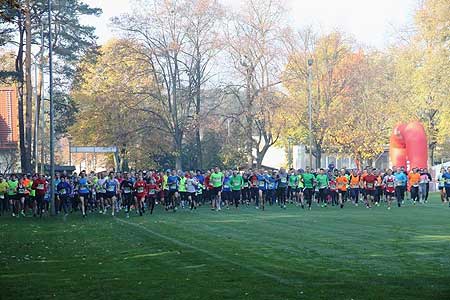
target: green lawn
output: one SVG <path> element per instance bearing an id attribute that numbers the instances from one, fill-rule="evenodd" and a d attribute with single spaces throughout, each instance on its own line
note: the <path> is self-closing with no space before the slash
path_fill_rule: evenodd
<path id="1" fill-rule="evenodd" d="M 65 222 L 62 217 L 40 219 L 0 217 L 0 299 L 275 299 L 450 299 L 450 208 L 441 204 L 437 195 L 433 195 L 431 203 L 414 207 L 410 205 L 388 211 L 385 207 L 369 209 L 347 205 L 344 209 L 314 207 L 312 211 L 304 211 L 292 205 L 286 210 L 271 206 L 265 211 L 258 211 L 253 208 L 215 212 L 203 207 L 196 212 L 182 211 L 167 213 L 158 208 L 155 215 L 140 217 L 133 214 L 131 218 L 91 215 L 83 220 L 78 214 L 69 216 Z"/>

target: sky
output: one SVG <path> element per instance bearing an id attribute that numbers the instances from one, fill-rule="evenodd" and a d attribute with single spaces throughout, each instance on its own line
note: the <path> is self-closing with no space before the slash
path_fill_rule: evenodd
<path id="1" fill-rule="evenodd" d="M 382 49 L 388 46 L 395 38 L 395 33 L 402 28 L 412 23 L 414 11 L 418 4 L 418 0 L 286 0 L 290 17 L 293 27 L 300 28 L 312 25 L 317 31 L 325 33 L 335 29 L 340 29 L 354 37 L 357 41 L 367 46 Z M 97 27 L 96 32 L 100 45 L 116 35 L 110 25 L 110 18 L 131 11 L 132 0 L 83 0 L 88 4 L 103 9 L 102 17 L 84 17 L 83 22 Z M 245 0 L 221 0 L 226 5 L 237 6 Z"/>

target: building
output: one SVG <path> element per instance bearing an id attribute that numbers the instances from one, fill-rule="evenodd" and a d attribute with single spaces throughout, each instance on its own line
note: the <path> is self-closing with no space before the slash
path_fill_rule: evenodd
<path id="1" fill-rule="evenodd" d="M 0 172 L 11 171 L 15 171 L 18 151 L 18 96 L 16 86 L 0 86 Z"/>
<path id="2" fill-rule="evenodd" d="M 263 160 L 262 165 L 272 168 L 278 169 L 282 167 L 288 167 L 289 163 L 289 156 L 291 156 L 291 166 L 296 169 L 303 169 L 307 166 L 309 166 L 309 153 L 304 145 L 292 145 L 290 151 L 285 147 L 272 146 L 267 152 Z M 320 166 L 316 166 L 314 156 L 313 159 L 313 168 L 315 169 L 321 167 L 327 169 L 331 164 L 337 168 L 356 168 L 357 166 L 355 160 L 349 156 L 323 153 Z M 384 169 L 389 167 L 389 153 L 387 147 L 385 151 L 372 161 L 372 165 L 379 169 Z M 256 150 L 254 150 L 254 155 L 256 155 Z"/>
<path id="3" fill-rule="evenodd" d="M 17 92 L 16 88 L 11 86 L 5 87 L 0 86 L 0 150 L 8 150 L 17 149 L 18 141 L 18 99 Z"/>

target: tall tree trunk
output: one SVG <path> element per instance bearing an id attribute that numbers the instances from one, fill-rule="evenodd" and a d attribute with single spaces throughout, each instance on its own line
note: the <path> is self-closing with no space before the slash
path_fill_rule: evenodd
<path id="1" fill-rule="evenodd" d="M 173 105 L 172 106 L 172 118 L 174 125 L 174 139 L 176 158 L 176 169 L 181 171 L 182 165 L 182 139 L 183 133 L 180 127 L 178 112 L 178 98 L 177 84 L 179 84 L 179 80 L 178 73 L 179 75 L 178 62 L 178 58 L 176 54 L 173 59 L 173 70 L 171 74 L 171 81 L 172 85 L 171 88 Z"/>
<path id="2" fill-rule="evenodd" d="M 18 112 L 19 132 L 20 154 L 21 168 L 23 172 L 26 172 L 28 168 L 27 161 L 25 141 L 24 111 L 24 103 L 23 99 L 24 95 L 24 85 L 23 58 L 24 36 L 24 28 L 22 15 L 19 10 L 18 22 L 17 20 L 19 40 L 18 50 L 15 62 L 15 68 L 18 75 Z"/>
<path id="3" fill-rule="evenodd" d="M 174 142 L 175 142 L 176 157 L 175 166 L 176 170 L 182 170 L 182 159 L 181 155 L 182 151 L 182 145 L 183 133 L 178 129 L 176 129 L 175 138 Z"/>
<path id="4" fill-rule="evenodd" d="M 429 144 L 429 158 L 430 162 L 429 163 L 430 167 L 434 165 L 434 156 L 435 152 L 436 144 L 437 143 L 433 142 Z"/>
<path id="5" fill-rule="evenodd" d="M 197 168 L 202 169 L 203 167 L 203 160 L 201 140 L 200 131 L 200 124 L 201 100 L 201 72 L 200 59 L 201 61 L 200 53 L 198 48 L 197 46 L 197 50 L 196 77 L 196 112 L 197 122 L 196 135 L 195 139 L 196 139 L 197 161 Z"/>
<path id="6" fill-rule="evenodd" d="M 41 81 L 42 75 L 41 70 L 39 69 L 37 74 L 37 81 L 36 94 L 35 121 L 35 127 L 34 133 L 35 135 L 33 139 L 35 146 L 34 144 L 33 150 L 33 154 L 35 166 L 34 166 L 36 171 L 37 168 L 39 163 L 38 159 L 39 155 L 38 153 L 39 141 L 41 139 L 39 135 L 40 127 L 40 120 L 41 102 L 42 94 L 41 96 L 42 86 L 42 79 Z"/>
<path id="7" fill-rule="evenodd" d="M 267 152 L 270 147 L 270 143 L 266 141 L 266 142 L 263 147 L 261 151 L 259 151 L 257 150 L 256 164 L 256 168 L 260 169 L 262 165 L 263 160 Z"/>
<path id="8" fill-rule="evenodd" d="M 197 128 L 196 131 L 196 138 L 195 136 L 196 141 L 197 159 L 197 164 L 196 168 L 201 169 L 203 169 L 203 158 L 201 141 L 200 128 Z"/>
<path id="9" fill-rule="evenodd" d="M 26 54 L 25 63 L 25 74 L 26 78 L 25 82 L 26 96 L 26 104 L 25 127 L 25 145 L 26 157 L 27 163 L 24 171 L 31 172 L 31 162 L 32 130 L 32 92 L 33 90 L 31 76 L 31 39 L 32 41 L 31 32 L 31 21 L 30 0 L 27 0 L 25 10 L 25 23 L 26 41 L 25 56 Z"/>
<path id="10" fill-rule="evenodd" d="M 253 166 L 253 153 L 252 155 L 253 147 L 253 138 L 252 133 L 253 117 L 250 112 L 247 113 L 246 122 L 246 148 L 247 164 L 248 168 L 252 168 Z"/>
<path id="11" fill-rule="evenodd" d="M 245 110 L 246 114 L 246 129 L 245 127 L 246 135 L 246 147 L 247 165 L 248 169 L 253 167 L 253 153 L 252 155 L 253 148 L 253 126 L 254 118 L 252 112 L 252 92 L 251 67 L 248 67 L 247 72 L 246 85 L 247 83 L 246 92 L 246 104 L 247 106 Z"/>
<path id="12" fill-rule="evenodd" d="M 314 154 L 315 154 L 315 165 L 316 163 L 315 167 L 316 169 L 321 167 L 322 151 L 321 145 L 316 144 L 318 145 L 316 145 L 316 150 Z"/>

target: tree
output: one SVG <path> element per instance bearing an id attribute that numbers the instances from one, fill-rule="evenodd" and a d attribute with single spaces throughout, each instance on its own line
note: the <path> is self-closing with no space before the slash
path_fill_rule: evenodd
<path id="1" fill-rule="evenodd" d="M 285 11 L 281 1 L 263 0 L 250 0 L 235 14 L 227 32 L 227 48 L 233 69 L 233 78 L 238 78 L 239 82 L 234 82 L 229 85 L 230 94 L 234 95 L 240 108 L 238 112 L 233 116 L 234 120 L 241 122 L 246 136 L 245 143 L 245 149 L 248 167 L 252 167 L 254 159 L 253 150 L 257 143 L 256 160 L 258 165 L 260 165 L 269 147 L 277 141 L 280 132 L 273 133 L 272 129 L 274 129 L 271 117 L 270 108 L 277 107 L 276 87 L 281 83 L 281 76 L 283 61 L 283 33 L 285 29 L 282 22 Z M 263 147 L 262 140 L 265 143 Z"/>
<path id="2" fill-rule="evenodd" d="M 197 168 L 203 168 L 203 153 L 201 137 L 201 129 L 204 125 L 203 121 L 204 117 L 202 113 L 203 104 L 202 89 L 212 76 L 211 63 L 221 49 L 219 25 L 223 16 L 223 10 L 216 0 L 189 0 L 186 4 L 188 8 L 186 15 L 188 23 L 186 32 L 188 47 L 189 49 L 186 54 L 190 58 L 186 67 L 190 78 L 189 83 L 195 105 L 195 140 L 196 150 L 192 157 Z"/>
<path id="3" fill-rule="evenodd" d="M 339 120 L 328 133 L 327 142 L 336 153 L 340 153 L 349 154 L 359 162 L 366 160 L 368 165 L 372 165 L 372 161 L 381 154 L 383 153 L 388 142 L 389 133 L 395 121 L 391 115 L 392 105 L 390 96 L 391 92 L 389 81 L 392 76 L 392 70 L 390 60 L 385 54 L 373 52 L 368 54 L 359 49 L 359 52 L 349 55 L 347 65 L 351 69 L 354 75 L 346 97 L 341 100 L 332 115 L 332 118 Z"/>
<path id="4" fill-rule="evenodd" d="M 298 127 L 303 132 L 308 129 L 308 59 L 312 58 L 314 62 L 312 68 L 313 75 L 312 86 L 312 126 L 313 154 L 316 159 L 316 166 L 320 168 L 322 153 L 327 150 L 333 150 L 327 142 L 330 132 L 337 127 L 344 115 L 337 113 L 337 109 L 348 96 L 351 84 L 355 77 L 352 66 L 348 64 L 353 55 L 352 48 L 352 41 L 342 33 L 337 31 L 318 37 L 310 28 L 293 35 L 286 45 L 290 52 L 289 61 L 284 72 L 284 85 L 288 89 L 290 98 L 289 109 L 297 121 L 288 125 Z"/>
<path id="5" fill-rule="evenodd" d="M 395 76 L 393 80 L 398 88 L 395 92 L 394 99 L 399 104 L 397 108 L 401 121 L 419 120 L 424 124 L 428 137 L 429 159 L 431 164 L 434 163 L 436 150 L 447 144 L 450 133 L 448 129 L 448 118 L 444 117 L 448 114 L 448 96 L 450 92 L 450 83 L 448 79 L 450 75 L 450 49 L 448 45 L 450 38 L 450 9 L 446 0 L 425 0 L 415 15 L 415 28 L 406 45 L 401 45 L 395 48 L 391 52 L 394 59 Z"/>
<path id="6" fill-rule="evenodd" d="M 151 118 L 143 111 L 153 109 L 152 102 L 145 102 L 147 94 L 139 92 L 143 90 L 147 92 L 157 89 L 148 73 L 147 65 L 139 63 L 140 56 L 128 49 L 139 46 L 129 40 L 112 40 L 103 46 L 99 51 L 86 56 L 79 68 L 78 79 L 72 91 L 71 96 L 75 101 L 78 111 L 76 115 L 76 122 L 69 130 L 74 142 L 79 145 L 94 146 L 108 146 L 115 145 L 119 148 L 122 155 L 122 161 L 138 168 L 156 164 L 152 160 L 152 156 L 157 156 L 170 141 L 167 141 L 168 132 L 161 129 L 162 125 L 159 120 Z"/>
<path id="7" fill-rule="evenodd" d="M 2 37 L 0 43 L 16 46 L 17 50 L 15 68 L 15 76 L 18 84 L 19 100 L 19 131 L 21 162 L 22 171 L 31 172 L 31 148 L 33 142 L 32 129 L 33 125 L 32 114 L 33 108 L 31 74 L 32 57 L 33 45 L 38 45 L 39 53 L 43 53 L 45 49 L 44 45 L 40 43 L 41 27 L 46 32 L 48 26 L 44 26 L 48 9 L 47 1 L 26 0 L 2 1 L 0 8 L 0 17 L 1 23 L 0 32 L 5 33 Z M 60 66 L 69 66 L 68 62 L 73 62 L 81 52 L 95 43 L 93 34 L 94 28 L 79 24 L 80 15 L 91 14 L 99 14 L 100 10 L 91 8 L 87 5 L 79 1 L 64 1 L 54 1 L 52 7 L 54 12 L 52 22 L 53 26 L 53 42 L 56 61 L 65 62 Z M 56 74 L 62 74 L 62 76 L 56 76 L 56 88 L 62 91 L 67 88 L 67 82 L 71 81 L 69 70 L 71 68 L 64 67 L 65 72 L 58 72 L 58 68 L 55 68 Z M 41 88 L 38 97 L 38 105 L 35 109 L 39 109 L 41 97 Z M 66 85 L 57 84 L 65 80 Z M 44 63 L 42 58 L 40 64 Z M 41 79 L 44 74 L 40 74 Z M 38 142 L 35 137 L 34 142 Z M 59 99 L 55 99 L 57 103 Z"/>
<path id="8" fill-rule="evenodd" d="M 190 130 L 198 121 L 199 108 L 201 103 L 201 87 L 208 79 L 208 64 L 215 49 L 208 35 L 214 33 L 210 30 L 214 25 L 214 18 L 217 8 L 217 1 L 173 1 L 153 0 L 140 3 L 139 10 L 130 15 L 126 15 L 114 19 L 115 25 L 128 37 L 138 41 L 138 46 L 128 49 L 138 54 L 141 62 L 147 66 L 147 74 L 151 76 L 157 89 L 142 92 L 148 94 L 148 100 L 158 104 L 154 107 L 144 109 L 145 112 L 163 124 L 164 128 L 172 137 L 173 153 L 176 158 L 176 168 L 181 170 L 183 143 L 186 132 Z M 202 17 L 202 13 L 208 15 Z M 196 135 L 200 135 L 197 130 Z"/>

